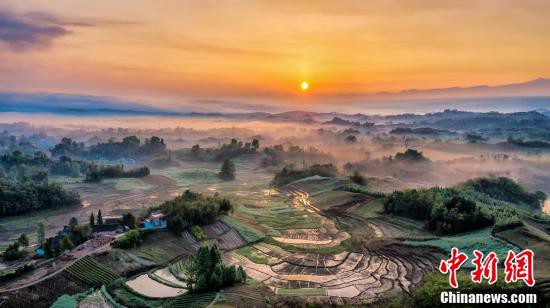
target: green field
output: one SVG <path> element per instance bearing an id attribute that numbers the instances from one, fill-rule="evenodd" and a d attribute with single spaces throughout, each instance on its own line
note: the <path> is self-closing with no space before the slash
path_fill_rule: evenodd
<path id="1" fill-rule="evenodd" d="M 89 256 L 87 256 L 78 260 L 67 268 L 64 270 L 83 282 L 93 285 L 110 285 L 117 279 L 121 277 L 113 270 L 99 263 Z"/>
<path id="2" fill-rule="evenodd" d="M 271 237 L 266 237 L 263 242 L 265 243 L 276 246 L 288 252 L 297 253 L 308 253 L 331 254 L 337 254 L 345 251 L 349 251 L 352 247 L 352 239 L 350 238 L 343 241 L 341 243 L 339 246 L 327 247 L 319 247 L 309 248 L 297 246 L 290 244 L 280 242 L 276 240 Z"/>
<path id="3" fill-rule="evenodd" d="M 317 176 L 313 176 L 298 180 L 285 186 L 307 192 L 311 195 L 315 195 L 324 192 L 331 191 L 348 184 L 349 180 L 343 177 L 341 178 L 333 178 Z"/>
<path id="4" fill-rule="evenodd" d="M 251 261 L 258 264 L 262 264 L 273 265 L 282 262 L 280 259 L 272 257 L 261 252 L 249 246 L 239 248 L 236 252 L 240 255 L 245 257 Z"/>
<path id="5" fill-rule="evenodd" d="M 166 300 L 160 299 L 150 299 L 142 297 L 133 293 L 129 291 L 124 287 L 120 287 L 115 289 L 112 293 L 113 297 L 117 302 L 122 304 L 128 307 L 161 307 Z"/>
<path id="6" fill-rule="evenodd" d="M 289 289 L 278 289 L 280 288 L 276 289 L 276 293 L 277 295 L 286 296 L 325 296 L 327 291 L 323 288 L 311 288 Z"/>
<path id="7" fill-rule="evenodd" d="M 473 250 L 478 250 L 486 254 L 494 251 L 497 255 L 499 259 L 504 260 L 509 250 L 518 251 L 517 247 L 516 247 L 491 235 L 491 228 L 486 228 L 476 231 L 462 234 L 455 236 L 444 236 L 436 240 L 420 241 L 413 241 L 409 240 L 404 243 L 415 246 L 425 246 L 441 248 L 446 251 L 450 252 L 452 247 L 457 247 L 462 252 L 467 253 L 469 260 L 473 260 Z M 464 264 L 464 267 L 472 267 L 473 265 L 469 261 Z"/>
<path id="8" fill-rule="evenodd" d="M 213 301 L 217 293 L 211 292 L 210 293 L 194 294 L 185 294 L 168 301 L 163 307 L 176 308 L 200 308 L 205 307 Z"/>
<path id="9" fill-rule="evenodd" d="M 300 228 L 315 229 L 320 227 L 320 219 L 317 215 L 313 215 L 302 208 L 290 208 L 286 205 L 276 205 L 266 208 L 251 208 L 243 205 L 237 207 L 235 211 L 237 215 L 259 224 L 270 226 L 271 228 L 278 229 Z"/>
<path id="10" fill-rule="evenodd" d="M 317 208 L 323 210 L 328 210 L 333 207 L 344 205 L 348 205 L 358 203 L 366 200 L 365 195 L 346 191 L 328 191 L 316 195 L 310 198 L 311 204 Z"/>
<path id="11" fill-rule="evenodd" d="M 164 169 L 155 171 L 156 174 L 159 174 L 174 180 L 178 186 L 188 186 L 204 184 L 215 184 L 221 182 L 216 171 L 206 169 L 188 170 L 182 170 L 178 168 L 171 167 Z"/>
<path id="12" fill-rule="evenodd" d="M 152 247 L 146 246 L 148 247 L 141 247 L 132 252 L 137 256 L 144 259 L 157 263 L 161 263 L 168 259 L 169 257 L 166 251 L 165 251 L 160 247 Z"/>
<path id="13" fill-rule="evenodd" d="M 262 232 L 249 226 L 242 223 L 228 216 L 223 216 L 222 221 L 234 229 L 242 236 L 244 240 L 250 243 L 258 241 L 264 238 L 266 236 Z"/>
<path id="14" fill-rule="evenodd" d="M 145 183 L 140 179 L 136 178 L 118 178 L 116 179 L 105 179 L 101 181 L 102 184 L 110 186 L 118 190 L 145 190 L 150 189 L 155 187 Z"/>
<path id="15" fill-rule="evenodd" d="M 372 218 L 380 216 L 383 212 L 383 207 L 384 199 L 382 198 L 378 198 L 380 199 L 375 199 L 357 206 L 352 209 L 352 213 L 364 218 Z"/>

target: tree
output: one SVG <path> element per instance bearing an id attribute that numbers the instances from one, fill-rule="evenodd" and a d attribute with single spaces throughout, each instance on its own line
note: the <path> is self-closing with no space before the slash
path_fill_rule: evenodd
<path id="1" fill-rule="evenodd" d="M 90 214 L 89 222 L 90 226 L 94 226 L 95 224 L 95 219 L 93 211 Z"/>
<path id="2" fill-rule="evenodd" d="M 28 246 L 29 245 L 29 241 L 27 235 L 23 233 L 24 234 L 21 234 L 17 241 L 19 245 L 23 246 L 24 247 Z"/>
<path id="3" fill-rule="evenodd" d="M 101 210 L 99 208 L 97 215 L 97 224 L 99 225 L 103 225 L 103 222 Z"/>
<path id="4" fill-rule="evenodd" d="M 259 140 L 254 138 L 252 141 L 252 147 L 255 149 L 253 150 L 257 150 L 260 146 Z"/>
<path id="5" fill-rule="evenodd" d="M 7 261 L 10 261 L 20 259 L 25 254 L 24 251 L 20 251 L 19 249 L 20 245 L 17 241 L 7 247 L 3 254 L 3 259 Z"/>
<path id="6" fill-rule="evenodd" d="M 199 158 L 200 156 L 200 145 L 198 144 L 194 145 L 193 145 L 191 149 L 191 153 L 190 151 L 192 157 L 195 158 Z"/>
<path id="7" fill-rule="evenodd" d="M 242 266 L 239 266 L 238 271 L 238 276 L 240 276 L 240 278 L 239 282 L 244 283 L 246 283 L 247 279 L 247 275 Z"/>
<path id="8" fill-rule="evenodd" d="M 226 213 L 232 210 L 232 205 L 229 199 L 224 198 L 220 201 L 219 208 L 220 212 L 222 212 Z"/>
<path id="9" fill-rule="evenodd" d="M 75 229 L 76 226 L 78 226 L 78 221 L 76 217 L 72 217 L 69 222 L 69 227 L 71 230 Z"/>
<path id="10" fill-rule="evenodd" d="M 367 183 L 366 179 L 360 173 L 356 171 L 354 171 L 353 175 L 350 176 L 350 180 L 354 183 L 358 184 L 359 185 L 365 186 Z"/>
<path id="11" fill-rule="evenodd" d="M 64 236 L 61 242 L 61 249 L 64 250 L 69 250 L 73 248 L 74 246 L 74 245 L 69 236 L 67 235 L 65 236 Z"/>
<path id="12" fill-rule="evenodd" d="M 122 222 L 124 226 L 126 226 L 131 229 L 135 228 L 136 226 L 136 218 L 132 214 L 128 212 L 129 213 L 124 214 L 122 218 Z"/>
<path id="13" fill-rule="evenodd" d="M 234 180 L 236 171 L 235 164 L 230 160 L 226 159 L 222 165 L 221 170 L 219 174 L 219 176 L 222 180 L 227 181 Z"/>
<path id="14" fill-rule="evenodd" d="M 45 231 L 44 224 L 41 222 L 39 222 L 37 226 L 37 237 L 38 243 L 41 247 L 44 244 L 45 240 Z"/>
<path id="15" fill-rule="evenodd" d="M 210 277 L 210 282 L 209 287 L 213 290 L 218 290 L 222 288 L 224 284 L 223 278 L 224 274 L 224 272 L 223 263 L 216 263 L 215 267 L 211 276 Z"/>

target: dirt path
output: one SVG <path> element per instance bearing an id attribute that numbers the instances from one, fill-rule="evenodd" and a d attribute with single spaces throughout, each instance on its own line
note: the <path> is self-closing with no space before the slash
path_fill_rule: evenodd
<path id="1" fill-rule="evenodd" d="M 19 290 L 33 285 L 39 283 L 52 277 L 58 274 L 73 264 L 81 258 L 96 253 L 101 253 L 110 246 L 110 242 L 104 245 L 99 247 L 98 248 L 83 255 L 79 258 L 71 261 L 69 261 L 62 266 L 46 275 L 39 278 L 39 279 L 24 283 L 15 287 L 11 287 L 10 289 L 0 289 L 0 294 L 7 293 Z M 39 268 L 35 270 L 30 274 L 34 274 L 36 270 L 41 270 Z"/>

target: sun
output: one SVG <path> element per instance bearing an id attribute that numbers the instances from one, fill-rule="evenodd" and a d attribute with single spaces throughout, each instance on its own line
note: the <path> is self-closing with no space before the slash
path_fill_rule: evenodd
<path id="1" fill-rule="evenodd" d="M 309 87 L 309 83 L 306 81 L 302 81 L 300 85 L 301 90 L 303 91 L 307 91 Z"/>

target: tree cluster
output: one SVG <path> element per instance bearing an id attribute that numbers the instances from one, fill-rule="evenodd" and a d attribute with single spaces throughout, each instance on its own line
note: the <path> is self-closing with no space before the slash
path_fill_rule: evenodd
<path id="1" fill-rule="evenodd" d="M 235 164 L 230 160 L 228 159 L 223 162 L 221 169 L 218 175 L 222 180 L 227 181 L 231 181 L 235 179 L 236 175 L 236 169 Z"/>
<path id="2" fill-rule="evenodd" d="M 123 165 L 99 165 L 92 164 L 89 168 L 86 174 L 85 182 L 98 182 L 104 179 L 121 178 L 138 178 L 148 176 L 150 173 L 150 169 L 145 166 L 126 171 L 124 169 Z"/>
<path id="3" fill-rule="evenodd" d="M 426 229 L 433 231 L 437 234 L 454 234 L 473 230 L 494 224 L 494 218 L 488 213 L 483 210 L 474 202 L 461 197 L 456 190 L 448 188 L 429 188 L 431 189 L 396 191 L 387 197 L 384 204 L 384 211 L 388 213 L 424 221 Z"/>
<path id="4" fill-rule="evenodd" d="M 228 213 L 232 208 L 231 202 L 227 199 L 223 198 L 216 194 L 212 196 L 203 196 L 202 194 L 193 192 L 186 190 L 182 195 L 164 203 L 160 207 L 163 213 L 167 215 L 169 229 L 178 234 L 184 230 L 196 225 L 200 226 L 212 223 L 217 219 L 219 215 Z"/>
<path id="5" fill-rule="evenodd" d="M 162 153 L 167 149 L 163 139 L 155 136 L 150 138 L 146 138 L 144 143 L 142 144 L 140 139 L 135 136 L 127 136 L 121 141 L 116 141 L 112 139 L 107 142 L 94 145 L 87 148 L 83 143 L 78 143 L 67 137 L 63 138 L 60 143 L 54 146 L 50 151 L 53 157 L 61 156 L 84 157 L 94 159 L 111 159 L 132 158 L 144 156 L 150 156 L 155 154 Z"/>
<path id="6" fill-rule="evenodd" d="M 16 183 L 0 180 L 0 217 L 15 215 L 35 210 L 51 208 L 57 208 L 78 205 L 81 201 L 78 192 L 65 190 L 61 185 L 54 183 L 50 183 L 46 181 L 35 182 L 30 180 Z"/>
<path id="7" fill-rule="evenodd" d="M 470 180 L 464 183 L 462 187 L 467 190 L 470 189 L 487 195 L 495 199 L 517 204 L 525 204 L 535 209 L 539 210 L 547 197 L 545 193 L 538 191 L 530 194 L 525 188 L 510 178 L 504 177 L 483 177 Z"/>
<path id="8" fill-rule="evenodd" d="M 234 265 L 229 266 L 223 263 L 218 246 L 214 245 L 211 247 L 203 246 L 193 255 L 188 260 L 185 266 L 187 274 L 189 278 L 188 289 L 190 293 L 201 293 L 211 291 L 217 291 L 225 287 L 231 286 L 238 283 L 245 283 L 247 279 L 246 273 L 240 265 L 238 268 Z"/>
<path id="9" fill-rule="evenodd" d="M 134 248 L 138 247 L 143 242 L 143 238 L 145 233 L 143 230 L 134 229 L 126 232 L 115 240 L 114 245 L 114 247 L 125 249 Z"/>
<path id="10" fill-rule="evenodd" d="M 329 154 L 321 152 L 321 151 L 314 147 L 304 148 L 296 145 L 292 145 L 285 149 L 283 145 L 279 144 L 271 147 L 266 147 L 263 152 L 262 160 L 260 166 L 264 168 L 271 167 L 277 167 L 287 163 L 305 162 L 306 161 L 314 163 L 327 163 L 335 161 Z"/>
<path id="11" fill-rule="evenodd" d="M 315 175 L 325 177 L 334 177 L 338 175 L 338 171 L 336 167 L 332 164 L 315 164 L 309 167 L 301 169 L 297 169 L 294 164 L 286 165 L 279 173 L 278 171 L 275 176 L 271 183 L 275 186 L 282 186 L 290 183 L 294 181 Z"/>

